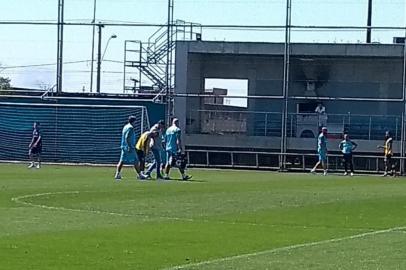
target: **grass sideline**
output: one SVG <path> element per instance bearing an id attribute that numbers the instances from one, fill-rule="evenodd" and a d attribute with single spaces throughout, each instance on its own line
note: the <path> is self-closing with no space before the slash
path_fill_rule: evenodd
<path id="1" fill-rule="evenodd" d="M 343 177 L 336 175 L 323 176 L 319 175 L 227 170 L 192 170 L 194 181 L 136 181 L 131 169 L 125 169 L 123 182 L 117 183 L 111 178 L 115 169 L 103 167 L 46 166 L 39 170 L 29 170 L 22 164 L 0 164 L 0 269 L 406 269 L 406 231 L 406 181 L 402 178 L 383 178 L 372 176 Z"/>

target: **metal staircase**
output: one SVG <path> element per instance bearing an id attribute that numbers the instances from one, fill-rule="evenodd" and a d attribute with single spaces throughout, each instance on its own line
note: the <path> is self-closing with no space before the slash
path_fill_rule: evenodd
<path id="1" fill-rule="evenodd" d="M 151 96 L 153 101 L 158 102 L 167 102 L 166 97 L 168 93 L 172 94 L 174 90 L 174 73 L 175 49 L 177 41 L 194 40 L 201 35 L 201 25 L 199 24 L 177 20 L 171 27 L 165 26 L 160 28 L 154 33 L 150 37 L 146 42 L 135 40 L 126 40 L 124 48 L 124 80 L 123 89 L 124 93 L 131 93 L 145 96 Z"/>

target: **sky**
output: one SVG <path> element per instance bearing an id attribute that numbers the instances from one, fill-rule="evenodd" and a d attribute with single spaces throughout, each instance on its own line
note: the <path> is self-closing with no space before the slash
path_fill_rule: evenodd
<path id="1" fill-rule="evenodd" d="M 9 77 L 13 86 L 20 87 L 47 88 L 55 84 L 56 76 L 56 65 L 57 31 L 56 26 L 29 26 L 0 24 L 0 76 Z M 174 17 L 181 20 L 209 25 L 285 25 L 286 0 L 175 0 L 175 8 Z M 292 25 L 315 26 L 366 26 L 368 0 L 292 0 Z M 64 64 L 63 85 L 64 91 L 90 91 L 90 70 L 92 27 L 86 26 L 65 26 L 64 43 Z M 102 66 L 102 92 L 123 93 L 123 63 L 117 63 L 124 60 L 124 40 L 145 40 L 158 29 L 151 27 L 110 27 L 103 28 L 103 38 L 102 51 L 106 46 L 107 41 L 114 33 L 118 38 L 110 40 Z M 167 0 L 97 0 L 97 22 L 130 22 L 160 24 L 167 21 Z M 0 21 L 57 21 L 57 0 L 1 0 Z M 284 32 L 279 30 L 255 31 L 251 29 L 239 30 L 203 28 L 202 40 L 284 42 Z M 405 27 L 406 23 L 406 0 L 373 0 L 373 26 Z M 313 31 L 293 30 L 291 38 L 293 42 L 363 43 L 365 39 L 365 31 Z M 91 22 L 93 15 L 93 0 L 65 0 L 65 22 Z M 372 42 L 391 43 L 394 36 L 404 36 L 404 30 L 377 30 L 372 33 Z M 43 64 L 52 64 L 47 66 L 31 67 Z M 23 68 L 18 66 L 31 66 Z"/>

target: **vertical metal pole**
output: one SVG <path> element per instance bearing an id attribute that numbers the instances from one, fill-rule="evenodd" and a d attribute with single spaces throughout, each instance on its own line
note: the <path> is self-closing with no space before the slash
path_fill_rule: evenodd
<path id="1" fill-rule="evenodd" d="M 95 27 L 96 16 L 96 12 L 97 0 L 94 0 L 93 11 L 93 17 L 92 24 L 93 22 L 92 31 L 92 40 L 91 59 L 91 66 L 90 77 L 90 92 L 94 91 L 93 90 L 93 86 L 94 60 L 95 39 L 95 31 L 96 25 Z"/>
<path id="2" fill-rule="evenodd" d="M 371 134 L 372 122 L 372 118 L 373 117 L 369 116 L 369 127 L 368 136 L 368 140 L 371 140 Z"/>
<path id="3" fill-rule="evenodd" d="M 61 93 L 62 91 L 62 85 L 63 63 L 63 39 L 64 17 L 64 0 L 58 0 L 58 16 L 57 43 L 57 74 L 56 83 L 57 93 Z"/>
<path id="4" fill-rule="evenodd" d="M 141 118 L 141 133 L 139 134 L 142 134 L 144 130 L 144 107 L 142 107 Z"/>
<path id="5" fill-rule="evenodd" d="M 123 64 L 124 62 L 123 67 L 123 92 L 125 95 L 126 91 L 126 67 L 127 51 L 127 39 L 124 43 L 124 59 Z"/>
<path id="6" fill-rule="evenodd" d="M 265 113 L 265 127 L 264 125 L 265 129 L 264 134 L 266 138 L 267 135 L 268 121 L 268 113 Z"/>
<path id="7" fill-rule="evenodd" d="M 96 91 L 99 95 L 100 92 L 101 86 L 101 50 L 102 32 L 102 28 L 105 27 L 101 24 L 98 24 L 98 46 L 97 65 L 97 80 Z"/>
<path id="8" fill-rule="evenodd" d="M 167 120 L 168 124 L 170 122 L 173 115 L 173 100 L 171 90 L 172 92 L 171 85 L 171 70 L 172 54 L 171 50 L 172 42 L 172 36 L 174 5 L 174 0 L 168 0 L 167 29 L 167 35 L 166 56 L 165 79 L 166 94 L 167 112 Z"/>
<path id="9" fill-rule="evenodd" d="M 288 101 L 289 89 L 289 79 L 290 57 L 290 45 L 291 23 L 291 0 L 286 0 L 286 13 L 285 36 L 284 59 L 283 84 L 284 106 L 282 120 L 281 148 L 280 165 L 280 169 L 286 169 L 286 158 L 285 154 L 287 151 L 287 140 L 286 136 L 287 130 Z"/>
<path id="10" fill-rule="evenodd" d="M 406 43 L 404 43 L 403 46 L 403 73 L 402 80 L 403 100 L 404 108 L 402 116 L 401 133 L 401 149 L 400 154 L 401 158 L 400 165 L 400 173 L 403 174 L 404 172 L 404 158 L 406 153 L 405 152 L 406 128 L 405 122 L 406 118 Z M 404 34 L 406 40 L 406 28 Z"/>
<path id="11" fill-rule="evenodd" d="M 372 0 L 368 0 L 368 10 L 367 27 L 368 27 L 367 30 L 366 43 L 371 43 L 371 33 L 372 17 Z"/>

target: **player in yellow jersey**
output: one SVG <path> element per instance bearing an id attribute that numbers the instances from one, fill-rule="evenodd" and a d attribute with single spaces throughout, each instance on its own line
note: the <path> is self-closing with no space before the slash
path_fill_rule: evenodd
<path id="1" fill-rule="evenodd" d="M 383 176 L 386 176 L 390 174 L 393 176 L 396 176 L 396 173 L 394 167 L 392 163 L 393 149 L 393 139 L 389 131 L 386 131 L 384 145 L 381 145 L 377 147 L 384 150 L 384 152 L 385 172 Z"/>
<path id="2" fill-rule="evenodd" d="M 145 159 L 150 149 L 150 145 L 151 139 L 152 139 L 158 135 L 158 133 L 154 131 L 154 132 L 147 131 L 143 133 L 142 134 L 136 144 L 136 150 L 137 156 L 140 162 L 140 170 L 143 172 L 145 168 Z"/>

